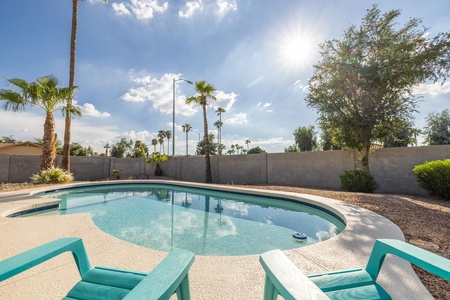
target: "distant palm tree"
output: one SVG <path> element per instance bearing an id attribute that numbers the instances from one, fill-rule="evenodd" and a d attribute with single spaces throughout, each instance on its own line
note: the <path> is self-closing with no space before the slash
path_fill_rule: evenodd
<path id="1" fill-rule="evenodd" d="M 208 126 L 206 113 L 207 99 L 208 98 L 215 100 L 216 99 L 213 94 L 216 89 L 210 84 L 206 83 L 206 81 L 201 81 L 195 83 L 195 89 L 199 95 L 190 97 L 186 100 L 186 104 L 195 103 L 201 106 L 203 111 L 204 131 L 205 158 L 205 183 L 212 183 L 211 165 L 210 158 L 210 148 L 208 136 Z"/>
<path id="2" fill-rule="evenodd" d="M 167 138 L 168 144 L 167 149 L 168 147 L 168 156 L 170 151 L 169 143 L 170 145 L 170 140 L 172 137 L 172 132 L 170 130 L 166 130 L 168 131 L 165 131 L 165 137 Z M 174 156 L 174 153 L 172 153 L 172 156 Z"/>
<path id="3" fill-rule="evenodd" d="M 156 152 L 156 147 L 158 144 L 158 140 L 156 139 L 152 139 L 151 143 L 154 147 L 154 152 Z"/>
<path id="4" fill-rule="evenodd" d="M 160 153 L 161 151 L 161 146 L 162 144 L 162 148 L 165 155 L 165 151 L 163 143 L 164 143 L 164 139 L 166 136 L 166 131 L 164 130 L 159 130 L 158 133 L 158 137 L 159 137 L 158 141 L 160 144 Z M 162 143 L 161 141 L 162 139 Z"/>
<path id="5" fill-rule="evenodd" d="M 220 107 L 215 111 L 219 117 L 219 120 L 220 128 L 218 128 L 218 133 L 219 151 L 219 155 L 221 155 L 222 151 L 222 146 L 221 148 L 222 142 L 222 129 L 221 129 L 223 125 L 221 118 L 222 113 L 225 113 L 226 111 L 226 110 Z"/>
<path id="6" fill-rule="evenodd" d="M 158 152 L 162 153 L 161 150 L 161 146 L 162 146 L 164 142 L 164 138 L 160 137 L 158 140 L 158 141 L 160 145 L 160 151 Z M 164 148 L 163 149 L 164 151 Z"/>
<path id="7" fill-rule="evenodd" d="M 249 144 L 252 142 L 248 139 L 246 139 L 245 143 L 247 146 L 247 152 L 249 149 Z"/>
<path id="8" fill-rule="evenodd" d="M 182 126 L 183 133 L 184 131 L 186 134 L 186 156 L 188 156 L 188 135 L 189 131 L 193 128 L 192 127 L 190 124 L 186 123 Z"/>
<path id="9" fill-rule="evenodd" d="M 43 145 L 43 151 L 40 169 L 45 170 L 53 167 L 53 163 L 56 156 L 56 136 L 54 133 L 55 126 L 54 121 L 53 112 L 57 110 L 61 110 L 66 114 L 81 115 L 80 110 L 74 106 L 65 106 L 68 102 L 74 91 L 78 87 L 68 87 L 62 88 L 58 87 L 59 81 L 54 75 L 49 75 L 37 79 L 35 82 L 28 83 L 27 81 L 18 78 L 8 79 L 7 82 L 17 88 L 17 91 L 13 90 L 0 90 L 0 100 L 6 100 L 3 107 L 5 110 L 20 111 L 24 110 L 26 106 L 35 106 L 45 109 L 46 115 L 44 126 Z"/>
<path id="10" fill-rule="evenodd" d="M 70 51 L 70 55 L 69 78 L 69 88 L 74 88 L 75 74 L 76 48 L 77 25 L 78 23 L 78 0 L 72 0 L 72 19 L 71 28 Z M 62 168 L 70 172 L 70 150 L 71 128 L 71 114 L 66 114 L 65 122 L 64 137 L 63 151 Z M 72 103 L 73 93 L 69 98 L 67 102 L 67 111 L 72 111 Z M 103 0 L 103 2 L 107 3 L 107 0 Z"/>

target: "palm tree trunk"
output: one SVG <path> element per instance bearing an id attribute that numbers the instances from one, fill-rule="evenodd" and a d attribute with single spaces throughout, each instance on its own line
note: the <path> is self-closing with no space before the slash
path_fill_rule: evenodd
<path id="1" fill-rule="evenodd" d="M 204 135 L 205 155 L 205 183 L 212 183 L 211 165 L 210 158 L 210 148 L 208 134 L 208 127 L 206 113 L 206 98 L 205 96 L 202 100 L 203 115 L 204 121 Z"/>
<path id="2" fill-rule="evenodd" d="M 52 167 L 53 167 L 53 163 L 54 159 L 52 155 L 52 141 L 54 138 L 54 119 L 52 113 L 53 112 L 47 112 L 45 121 L 44 126 L 43 146 L 43 150 L 40 169 L 41 171 L 46 170 Z"/>
<path id="3" fill-rule="evenodd" d="M 188 156 L 188 131 L 186 131 L 186 156 Z"/>
<path id="4" fill-rule="evenodd" d="M 69 82 L 69 87 L 74 87 L 75 73 L 76 49 L 77 22 L 78 24 L 78 0 L 72 0 L 72 26 L 71 30 L 70 53 L 70 59 Z M 63 151 L 62 168 L 70 172 L 70 150 L 71 128 L 71 114 L 69 113 L 70 109 L 66 114 L 65 121 L 64 140 Z M 72 104 L 72 95 L 69 99 L 67 105 L 69 109 Z"/>

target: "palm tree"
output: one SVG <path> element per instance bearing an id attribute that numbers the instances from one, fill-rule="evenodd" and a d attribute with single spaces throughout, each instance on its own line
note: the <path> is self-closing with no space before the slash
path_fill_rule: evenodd
<path id="1" fill-rule="evenodd" d="M 208 126 L 206 113 L 207 99 L 208 98 L 215 100 L 215 96 L 213 95 L 215 88 L 210 84 L 206 83 L 206 81 L 201 81 L 196 83 L 195 89 L 199 96 L 193 96 L 189 97 L 186 101 L 187 104 L 193 103 L 193 102 L 201 106 L 203 111 L 204 129 L 205 158 L 205 183 L 212 183 L 211 165 L 210 158 L 210 148 L 208 136 Z"/>
<path id="2" fill-rule="evenodd" d="M 249 149 L 249 144 L 252 142 L 248 139 L 246 139 L 245 143 L 247 146 L 247 152 Z"/>
<path id="3" fill-rule="evenodd" d="M 159 140 L 158 140 L 160 144 L 160 153 L 161 151 L 161 146 L 162 144 L 162 148 L 165 155 L 165 151 L 163 143 L 164 143 L 164 139 L 166 136 L 166 131 L 164 130 L 159 130 L 158 133 Z"/>
<path id="4" fill-rule="evenodd" d="M 151 143 L 154 147 L 154 152 L 156 152 L 156 147 L 158 144 L 158 140 L 156 139 L 152 139 Z"/>
<path id="5" fill-rule="evenodd" d="M 170 151 L 169 143 L 170 145 L 170 140 L 172 137 L 172 132 L 170 130 L 166 130 L 168 131 L 165 131 L 165 137 L 167 138 L 168 144 L 168 156 Z M 172 153 L 172 156 L 174 156 L 174 153 Z"/>
<path id="6" fill-rule="evenodd" d="M 220 107 L 215 111 L 219 117 L 219 120 L 220 128 L 218 128 L 218 136 L 219 148 L 218 146 L 219 151 L 219 155 L 221 155 L 222 151 L 222 146 L 221 148 L 222 140 L 222 133 L 221 129 L 223 125 L 223 124 L 221 120 L 221 114 L 226 112 L 226 110 Z"/>
<path id="7" fill-rule="evenodd" d="M 7 82 L 17 88 L 17 90 L 0 90 L 0 99 L 6 101 L 3 107 L 5 110 L 20 111 L 24 110 L 26 105 L 35 106 L 45 109 L 46 115 L 44 126 L 43 145 L 43 151 L 40 169 L 45 170 L 53 166 L 53 163 L 56 156 L 56 136 L 54 133 L 55 126 L 54 121 L 53 112 L 57 110 L 61 110 L 67 115 L 82 115 L 77 107 L 73 106 L 63 106 L 67 104 L 74 91 L 78 87 L 68 87 L 62 88 L 58 87 L 59 81 L 54 75 L 49 75 L 37 79 L 33 82 L 29 83 L 22 79 L 17 78 L 7 79 Z"/>
<path id="8" fill-rule="evenodd" d="M 70 51 L 70 56 L 69 79 L 69 88 L 74 88 L 75 74 L 76 48 L 77 25 L 78 23 L 78 0 L 72 0 L 72 21 L 71 28 Z M 63 151 L 62 168 L 70 172 L 70 157 L 71 121 L 71 113 L 66 114 L 65 121 L 64 140 Z M 69 98 L 67 102 L 67 106 L 66 110 L 71 112 L 72 108 L 72 104 L 73 92 Z M 107 3 L 107 0 L 103 0 L 103 2 Z"/>
<path id="9" fill-rule="evenodd" d="M 192 126 L 190 124 L 186 123 L 182 126 L 183 133 L 184 131 L 186 134 L 186 156 L 188 156 L 188 133 L 192 128 Z"/>

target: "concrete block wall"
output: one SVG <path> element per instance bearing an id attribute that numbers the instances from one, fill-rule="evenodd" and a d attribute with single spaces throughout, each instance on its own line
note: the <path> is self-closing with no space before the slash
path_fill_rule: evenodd
<path id="1" fill-rule="evenodd" d="M 243 184 L 266 183 L 270 184 L 331 189 L 340 189 L 339 175 L 346 171 L 362 166 L 354 158 L 354 151 L 320 151 L 312 152 L 239 155 L 211 156 L 212 177 L 214 183 Z M 429 161 L 450 158 L 450 145 L 437 146 L 376 149 L 370 155 L 369 161 L 371 173 L 380 185 L 379 193 L 396 193 L 416 195 L 427 195 L 426 191 L 419 186 L 412 170 L 414 166 Z M 157 163 L 146 163 L 144 158 L 125 158 L 119 159 L 107 157 L 71 157 L 71 170 L 77 180 L 101 180 L 113 176 L 112 169 L 121 169 L 121 178 L 125 179 L 133 175 L 153 175 Z M 0 158 L 0 182 L 28 182 L 31 175 L 39 172 L 40 162 L 40 156 L 26 156 L 8 155 L 2 154 Z M 205 176 L 205 156 L 172 157 L 166 162 L 159 163 L 165 176 L 188 181 L 204 182 Z M 62 157 L 58 156 L 54 164 L 60 166 Z"/>

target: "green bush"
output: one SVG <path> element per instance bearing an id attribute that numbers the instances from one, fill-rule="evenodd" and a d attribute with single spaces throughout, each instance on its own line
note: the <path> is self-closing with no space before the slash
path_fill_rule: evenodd
<path id="1" fill-rule="evenodd" d="M 37 174 L 35 174 L 30 178 L 34 184 L 51 184 L 64 183 L 68 183 L 72 182 L 74 178 L 73 178 L 72 174 L 60 168 L 56 167 L 51 167 L 51 168 L 41 171 Z"/>
<path id="2" fill-rule="evenodd" d="M 414 167 L 413 171 L 417 177 L 419 183 L 421 187 L 425 189 L 433 195 L 440 196 L 446 200 L 450 200 L 450 158 L 445 160 L 438 160 L 425 163 Z"/>
<path id="3" fill-rule="evenodd" d="M 341 189 L 345 191 L 354 192 L 372 193 L 379 187 L 377 183 L 373 177 L 369 174 L 359 169 L 349 170 L 343 172 L 345 174 L 339 175 L 341 183 Z"/>

